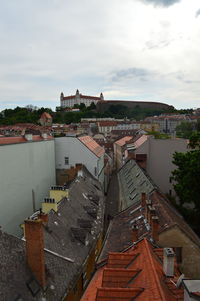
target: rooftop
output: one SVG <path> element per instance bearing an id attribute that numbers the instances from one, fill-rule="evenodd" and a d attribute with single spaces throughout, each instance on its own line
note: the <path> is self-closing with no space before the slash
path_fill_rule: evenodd
<path id="1" fill-rule="evenodd" d="M 116 144 L 120 146 L 122 146 L 126 144 L 126 142 L 127 142 L 133 139 L 133 137 L 131 136 L 126 136 L 124 137 L 119 140 L 115 141 L 115 145 Z"/>
<path id="2" fill-rule="evenodd" d="M 48 222 L 44 227 L 45 259 L 46 273 L 48 286 L 45 292 L 45 296 L 48 301 L 62 300 L 68 291 L 73 288 L 79 275 L 79 273 L 90 251 L 96 243 L 103 226 L 104 206 L 104 197 L 99 182 L 93 178 L 85 168 L 83 170 L 83 176 L 78 176 L 70 186 L 69 191 L 70 199 L 64 198 L 58 203 L 58 211 L 51 210 L 48 216 Z M 0 251 L 1 255 L 0 262 L 0 267 L 1 271 L 0 276 L 0 300 L 18 301 L 20 300 L 27 301 L 31 300 L 41 301 L 43 295 L 40 287 L 26 263 L 25 248 L 25 242 L 13 236 L 0 232 Z"/>
<path id="3" fill-rule="evenodd" d="M 91 151 L 98 157 L 101 157 L 104 153 L 105 152 L 103 148 L 91 137 L 89 136 L 82 136 L 78 137 L 79 142 L 80 141 Z"/>
<path id="4" fill-rule="evenodd" d="M 183 300 L 183 289 L 179 289 L 164 275 L 162 264 L 163 250 L 155 247 L 146 239 L 142 239 L 142 240 L 128 249 L 128 250 L 121 253 L 109 253 L 104 266 L 99 268 L 80 301 L 104 301 L 108 300 L 117 301 L 125 300 L 130 301 L 134 300 L 147 301 L 145 300 L 152 301 L 172 301 Z M 170 278 L 175 284 L 180 275 L 179 271 L 175 269 L 174 277 Z"/>

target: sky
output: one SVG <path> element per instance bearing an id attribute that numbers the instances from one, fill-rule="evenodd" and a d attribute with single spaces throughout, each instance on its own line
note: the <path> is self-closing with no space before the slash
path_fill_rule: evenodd
<path id="1" fill-rule="evenodd" d="M 179 109 L 200 107 L 200 0 L 37 0 L 0 0 L 1 7 L 0 12 L 0 111 L 6 108 L 13 108 L 30 104 L 40 107 L 49 107 L 54 109 L 60 105 L 60 95 L 61 91 L 66 96 L 75 94 L 76 90 L 85 95 L 99 96 L 102 91 L 106 100 L 124 100 L 157 101 L 167 103 Z"/>

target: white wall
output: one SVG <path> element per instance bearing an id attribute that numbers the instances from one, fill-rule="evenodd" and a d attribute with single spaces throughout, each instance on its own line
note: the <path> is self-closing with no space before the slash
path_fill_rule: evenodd
<path id="1" fill-rule="evenodd" d="M 187 146 L 187 139 L 157 139 L 150 137 L 142 146 L 137 149 L 137 153 L 145 153 L 144 150 L 147 149 L 147 172 L 150 176 L 156 185 L 160 188 L 163 193 L 170 193 L 174 194 L 173 183 L 170 183 L 170 178 L 172 170 L 176 169 L 176 166 L 172 163 L 173 157 L 174 152 L 184 152 L 188 151 Z M 147 145 L 145 145 L 148 144 L 148 148 Z"/>
<path id="2" fill-rule="evenodd" d="M 71 167 L 71 166 L 75 166 L 77 163 L 81 163 L 85 165 L 88 170 L 92 175 L 98 179 L 98 175 L 101 171 L 104 165 L 104 157 L 103 155 L 100 159 L 91 151 L 80 141 L 75 137 L 58 137 L 60 138 L 55 138 L 55 142 L 56 164 L 56 169 L 67 169 Z M 69 157 L 69 164 L 65 166 L 65 157 Z M 104 175 L 101 174 L 99 179 L 103 184 Z M 97 171 L 97 172 L 96 176 L 95 174 L 95 167 Z"/>
<path id="3" fill-rule="evenodd" d="M 0 145 L 0 209 L 0 224 L 6 232 L 16 235 L 20 235 L 21 233 L 19 226 L 25 219 L 33 213 L 32 190 L 35 192 L 36 210 L 40 208 L 42 199 L 48 195 L 50 186 L 55 184 L 55 157 L 54 140 L 49 141 L 31 142 L 8 145 Z"/>

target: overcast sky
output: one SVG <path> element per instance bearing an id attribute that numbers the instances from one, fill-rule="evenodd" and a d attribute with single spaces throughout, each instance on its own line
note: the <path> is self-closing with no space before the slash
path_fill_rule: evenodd
<path id="1" fill-rule="evenodd" d="M 143 100 L 164 102 L 179 108 L 200 107 L 200 0 L 8 0 L 0 0 L 1 7 L 0 12 L 0 110 L 30 104 L 54 108 L 59 105 L 59 98 L 61 91 L 66 95 L 73 95 L 78 87 L 81 94 L 92 95 L 99 95 L 102 91 L 105 99 Z"/>

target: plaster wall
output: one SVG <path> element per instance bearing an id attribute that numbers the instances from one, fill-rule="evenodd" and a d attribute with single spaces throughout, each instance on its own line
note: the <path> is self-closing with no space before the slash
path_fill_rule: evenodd
<path id="1" fill-rule="evenodd" d="M 104 155 L 99 158 L 91 151 L 80 141 L 75 137 L 60 137 L 55 139 L 55 143 L 56 163 L 56 169 L 68 169 L 72 166 L 74 166 L 78 163 L 81 163 L 86 166 L 86 167 L 91 174 L 103 184 L 104 178 L 104 174 L 103 170 L 104 164 Z M 65 164 L 65 157 L 69 157 L 69 161 L 68 164 Z"/>
<path id="2" fill-rule="evenodd" d="M 161 190 L 164 193 L 175 195 L 173 187 L 173 183 L 170 183 L 171 172 L 177 167 L 172 163 L 173 159 L 173 154 L 176 152 L 184 152 L 188 151 L 187 144 L 188 146 L 188 141 L 185 139 L 155 139 L 154 137 L 150 137 L 147 141 L 140 146 L 136 151 L 137 154 L 146 152 L 147 156 L 147 172 L 150 176 L 154 182 Z"/>
<path id="3" fill-rule="evenodd" d="M 55 184 L 55 157 L 54 140 L 49 141 L 31 142 L 17 144 L 5 145 L 0 145 L 0 204 L 1 208 L 0 213 L 0 224 L 5 231 L 15 235 L 19 235 L 22 233 L 19 226 L 25 219 L 33 213 L 33 204 L 32 189 L 34 192 L 36 209 L 40 209 L 42 199 L 48 195 L 50 186 Z"/>
<path id="4" fill-rule="evenodd" d="M 181 247 L 182 249 L 182 262 L 180 265 L 181 272 L 184 273 L 186 277 L 199 279 L 200 277 L 200 247 L 193 241 L 189 239 L 189 237 L 176 226 L 172 228 L 159 234 L 159 239 L 158 244 L 162 247 Z"/>

